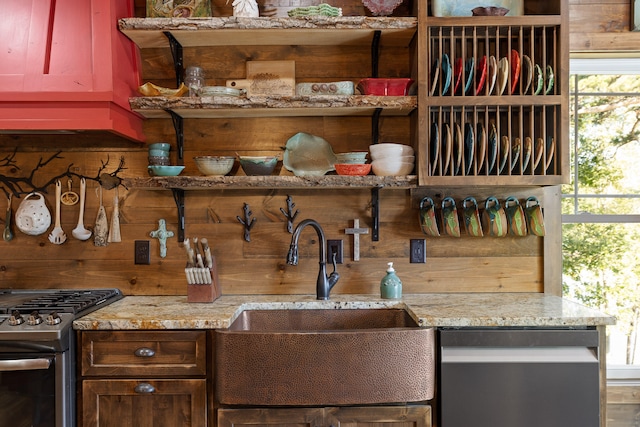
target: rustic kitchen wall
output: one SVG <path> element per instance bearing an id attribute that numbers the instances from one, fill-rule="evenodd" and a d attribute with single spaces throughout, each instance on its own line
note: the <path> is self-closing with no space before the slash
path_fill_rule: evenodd
<path id="1" fill-rule="evenodd" d="M 372 241 L 371 234 L 360 236 L 360 261 L 353 261 L 353 237 L 343 233 L 358 218 L 361 227 L 371 228 L 371 193 L 368 189 L 228 190 L 186 192 L 186 237 L 206 237 L 212 244 L 224 293 L 270 294 L 313 293 L 318 267 L 318 239 L 311 229 L 304 230 L 301 241 L 301 259 L 298 266 L 288 266 L 285 259 L 290 240 L 281 208 L 286 208 L 286 196 L 291 196 L 299 213 L 296 222 L 309 217 L 320 221 L 328 238 L 344 240 L 344 264 L 337 267 L 342 276 L 333 293 L 376 293 L 387 262 L 392 260 L 407 292 L 544 292 L 544 239 L 537 237 L 515 238 L 429 238 L 422 233 L 418 221 L 418 202 L 425 194 L 440 199 L 451 194 L 458 200 L 470 195 L 478 198 L 535 195 L 542 200 L 549 227 L 556 230 L 559 213 L 552 203 L 544 204 L 549 190 L 460 188 L 416 190 L 380 190 L 381 224 L 379 241 Z M 128 295 L 186 295 L 184 252 L 176 237 L 169 239 L 166 259 L 160 257 L 158 240 L 149 238 L 149 232 L 158 228 L 158 219 L 166 218 L 168 229 L 177 233 L 177 209 L 171 192 L 119 188 L 121 242 L 97 248 L 92 240 L 81 242 L 70 237 L 78 218 L 78 206 L 62 207 L 62 225 L 69 238 L 63 245 L 52 245 L 46 235 L 28 236 L 14 229 L 16 236 L 11 242 L 0 241 L 0 287 L 18 288 L 41 287 L 75 288 L 108 286 L 121 288 Z M 292 135 L 300 130 L 325 136 L 336 151 L 366 150 L 371 138 L 370 118 L 274 118 L 185 120 L 185 175 L 199 175 L 192 158 L 198 154 L 277 153 Z M 36 172 L 34 181 L 39 185 L 66 170 L 94 178 L 107 158 L 106 172 L 114 171 L 121 156 L 125 158 L 125 169 L 118 174 L 122 177 L 146 176 L 147 150 L 144 145 L 120 141 L 110 136 L 89 134 L 70 136 L 3 136 L 0 140 L 0 159 L 15 152 L 16 166 L 0 166 L 0 176 L 27 176 L 39 161 L 61 151 L 58 157 Z M 293 49 L 269 46 L 257 51 L 247 48 L 213 48 L 185 50 L 185 65 L 203 65 L 209 74 L 208 84 L 223 84 L 228 77 L 242 77 L 245 60 L 296 59 L 296 78 L 303 80 L 320 76 L 325 69 L 328 77 L 357 80 L 370 74 L 370 61 L 361 50 L 348 51 L 321 47 L 300 46 Z M 150 49 L 143 54 L 142 80 L 168 86 L 173 84 L 170 52 Z M 410 49 L 383 49 L 379 75 L 393 77 L 410 76 L 412 64 Z M 411 142 L 411 118 L 383 118 L 381 125 L 381 141 Z M 148 142 L 167 141 L 173 143 L 172 160 L 176 161 L 174 130 L 170 120 L 150 119 L 144 123 Z M 99 206 L 95 181 L 89 179 L 84 223 L 93 226 Z M 409 264 L 409 241 L 427 238 L 427 264 Z M 257 219 L 249 242 L 243 241 L 243 227 L 236 219 L 246 202 Z M 134 241 L 151 241 L 151 265 L 134 265 Z M 604 9 L 582 1 L 572 3 L 572 12 L 597 9 L 601 19 Z M 359 1 L 340 4 L 345 13 L 366 13 Z M 104 204 L 110 218 L 113 208 L 115 191 L 104 191 Z M 230 14 L 230 4 L 216 0 L 214 7 L 215 14 Z M 50 185 L 46 197 L 50 210 L 54 205 L 54 188 Z M 136 1 L 138 16 L 144 16 L 144 0 Z M 237 63 L 236 69 L 221 68 L 227 63 Z M 272 1 L 275 9 L 291 5 Z M 73 179 L 74 190 L 78 192 L 79 180 Z M 21 200 L 13 200 L 14 213 Z M 546 237 L 558 243 L 559 235 Z M 0 213 L 7 206 L 0 200 Z"/>

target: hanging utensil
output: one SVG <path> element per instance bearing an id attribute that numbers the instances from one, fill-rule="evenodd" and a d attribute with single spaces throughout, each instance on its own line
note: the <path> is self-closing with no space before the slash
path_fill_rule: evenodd
<path id="1" fill-rule="evenodd" d="M 97 190 L 99 191 L 99 202 L 100 204 L 96 219 L 96 222 L 94 228 L 94 246 L 108 246 L 108 221 L 106 211 L 103 204 L 102 189 L 100 185 Z"/>
<path id="2" fill-rule="evenodd" d="M 85 198 L 86 194 L 86 182 L 83 176 L 80 183 L 80 197 L 79 214 L 77 226 L 72 230 L 72 234 L 74 238 L 84 241 L 90 238 L 92 232 L 86 229 L 83 223 L 84 219 Z"/>
<path id="3" fill-rule="evenodd" d="M 6 213 L 5 223 L 5 227 L 3 233 L 3 239 L 8 242 L 12 240 L 14 236 L 11 228 L 12 208 L 11 210 L 12 198 L 11 192 L 8 197 L 8 203 Z"/>
<path id="4" fill-rule="evenodd" d="M 55 213 L 55 225 L 49 236 L 49 240 L 51 243 L 59 245 L 65 242 L 67 237 L 63 230 L 61 226 L 60 219 L 61 190 L 61 183 L 58 179 L 55 184 L 56 186 L 55 194 L 56 198 Z"/>
<path id="5" fill-rule="evenodd" d="M 78 203 L 79 198 L 78 194 L 72 191 L 72 181 L 70 178 L 68 181 L 68 191 L 64 192 L 61 196 L 61 202 L 65 205 L 70 206 L 74 205 Z"/>
<path id="6" fill-rule="evenodd" d="M 113 211 L 111 219 L 111 225 L 109 229 L 108 238 L 108 242 L 121 242 L 120 226 L 119 215 L 119 204 L 118 187 L 115 187 L 114 204 Z"/>

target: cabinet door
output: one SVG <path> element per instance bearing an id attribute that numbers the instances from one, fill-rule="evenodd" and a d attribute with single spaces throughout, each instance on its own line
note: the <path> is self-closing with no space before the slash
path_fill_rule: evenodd
<path id="1" fill-rule="evenodd" d="M 84 427 L 206 427 L 206 380 L 202 379 L 192 380 L 85 380 L 82 384 L 83 396 L 82 415 Z"/>
<path id="2" fill-rule="evenodd" d="M 347 407 L 329 408 L 326 416 L 327 420 L 325 426 L 344 427 L 431 427 L 431 410 L 430 406 L 424 405 L 418 406 L 396 406 L 374 407 Z"/>
<path id="3" fill-rule="evenodd" d="M 259 427 L 320 427 L 324 425 L 323 420 L 324 408 L 275 408 L 271 409 L 254 408 L 250 409 L 218 409 L 218 427 L 240 427 L 244 426 Z"/>

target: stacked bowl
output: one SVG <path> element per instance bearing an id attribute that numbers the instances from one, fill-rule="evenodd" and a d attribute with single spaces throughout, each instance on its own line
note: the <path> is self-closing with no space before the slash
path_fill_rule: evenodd
<path id="1" fill-rule="evenodd" d="M 334 165 L 336 171 L 339 175 L 356 176 L 363 176 L 368 174 L 371 170 L 371 164 L 366 164 L 366 159 L 368 152 L 364 151 L 365 152 L 356 152 L 336 153 L 336 162 Z"/>
<path id="2" fill-rule="evenodd" d="M 169 153 L 170 149 L 170 144 L 165 142 L 155 143 L 149 144 L 148 149 L 148 160 L 150 166 L 168 166 L 170 163 Z"/>
<path id="3" fill-rule="evenodd" d="M 411 146 L 397 143 L 381 143 L 369 146 L 372 160 L 371 164 L 374 174 L 378 176 L 397 176 L 408 175 L 414 170 L 415 158 L 414 151 Z"/>

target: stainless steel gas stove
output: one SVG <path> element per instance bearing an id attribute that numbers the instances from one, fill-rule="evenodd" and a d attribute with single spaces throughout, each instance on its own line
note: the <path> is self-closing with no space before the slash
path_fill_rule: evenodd
<path id="1" fill-rule="evenodd" d="M 117 289 L 63 290 L 20 290 L 0 289 L 0 427 L 5 427 L 4 421 L 12 421 L 6 426 L 45 427 L 75 427 L 75 392 L 76 356 L 75 335 L 72 330 L 73 320 L 122 298 L 122 293 Z"/>

